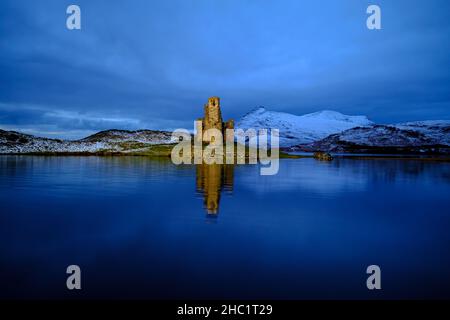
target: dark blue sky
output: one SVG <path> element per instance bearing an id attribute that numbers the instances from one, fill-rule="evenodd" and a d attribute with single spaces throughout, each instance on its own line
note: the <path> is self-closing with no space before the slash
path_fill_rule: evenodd
<path id="1" fill-rule="evenodd" d="M 221 96 L 224 118 L 237 118 L 257 106 L 264 105 L 269 109 L 300 114 L 326 109 L 336 110 L 348 114 L 363 114 L 375 121 L 385 123 L 431 119 L 450 119 L 450 0 L 367 1 L 363 0 L 291 0 L 130 0 L 126 1 L 98 0 L 48 0 L 44 1 L 2 0 L 0 4 L 0 128 L 18 130 L 38 135 L 77 138 L 101 129 L 116 128 L 130 129 L 143 128 L 156 129 L 193 128 L 193 118 L 201 116 L 203 104 L 211 94 Z M 382 31 L 371 31 L 366 28 L 366 9 L 369 4 L 379 4 L 382 10 Z M 66 9 L 69 4 L 79 4 L 82 12 L 82 31 L 66 30 Z"/>

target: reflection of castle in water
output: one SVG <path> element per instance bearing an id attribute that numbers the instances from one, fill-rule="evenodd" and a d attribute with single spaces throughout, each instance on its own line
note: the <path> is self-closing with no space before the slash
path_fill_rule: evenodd
<path id="1" fill-rule="evenodd" d="M 233 187 L 234 165 L 211 164 L 209 165 L 206 164 L 196 165 L 196 188 L 199 193 L 203 195 L 204 199 L 204 206 L 208 214 L 214 215 L 218 213 L 221 190 L 232 192 Z"/>

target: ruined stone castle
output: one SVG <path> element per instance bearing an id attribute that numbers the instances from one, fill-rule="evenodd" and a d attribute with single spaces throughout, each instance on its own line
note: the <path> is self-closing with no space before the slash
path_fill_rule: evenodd
<path id="1" fill-rule="evenodd" d="M 210 97 L 207 104 L 204 105 L 204 118 L 197 119 L 196 130 L 197 133 L 201 132 L 202 134 L 205 133 L 203 137 L 203 142 L 213 142 L 210 137 L 206 131 L 213 128 L 219 130 L 225 138 L 225 129 L 234 129 L 234 120 L 229 120 L 224 123 L 221 115 L 220 102 L 220 97 Z M 198 133 L 195 138 L 201 140 L 202 138 Z"/>

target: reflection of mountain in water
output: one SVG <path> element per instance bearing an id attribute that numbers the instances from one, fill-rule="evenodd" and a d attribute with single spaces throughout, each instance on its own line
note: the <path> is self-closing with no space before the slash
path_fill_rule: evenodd
<path id="1" fill-rule="evenodd" d="M 208 214 L 214 215 L 218 213 L 221 190 L 232 191 L 233 187 L 234 165 L 208 164 L 196 165 L 196 186 L 197 192 L 203 195 L 204 199 L 204 206 Z"/>

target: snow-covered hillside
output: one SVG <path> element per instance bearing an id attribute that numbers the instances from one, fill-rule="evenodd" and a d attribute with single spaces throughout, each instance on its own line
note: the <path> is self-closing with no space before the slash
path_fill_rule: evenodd
<path id="1" fill-rule="evenodd" d="M 236 127 L 242 129 L 246 130 L 250 128 L 259 129 L 279 129 L 280 133 L 280 146 L 285 147 L 300 144 L 310 143 L 324 138 L 332 134 L 338 133 L 351 128 L 370 125 L 373 123 L 364 116 L 350 116 L 342 114 L 338 112 L 327 110 L 299 116 L 283 112 L 269 111 L 261 107 L 250 112 L 244 116 L 237 122 Z"/>
<path id="2" fill-rule="evenodd" d="M 43 138 L 11 131 L 0 130 L 0 154 L 35 153 L 41 153 L 45 152 L 52 153 L 93 153 L 102 151 L 117 152 L 127 150 L 131 147 L 136 148 L 147 145 L 173 143 L 170 132 L 163 131 L 141 130 L 137 131 L 115 130 L 109 130 L 100 132 L 86 138 L 80 140 L 72 141 Z"/>
<path id="3" fill-rule="evenodd" d="M 442 144 L 450 146 L 450 120 L 430 120 L 428 121 L 421 121 L 402 123 L 394 125 L 396 128 L 418 132 L 422 134 L 437 144 Z"/>
<path id="4" fill-rule="evenodd" d="M 172 133 L 167 131 L 145 130 L 139 130 L 133 131 L 112 129 L 112 130 L 101 131 L 97 133 L 80 140 L 80 141 L 85 142 L 101 142 L 105 143 L 114 142 L 124 142 L 131 141 L 143 143 L 155 144 L 172 143 L 171 139 Z"/>
<path id="5" fill-rule="evenodd" d="M 450 150 L 450 121 L 422 121 L 420 122 L 412 122 L 393 125 L 374 125 L 354 128 L 335 134 L 329 136 L 321 140 L 308 144 L 300 145 L 290 148 L 294 150 L 313 151 L 318 150 L 332 152 L 381 152 L 385 151 L 386 153 L 395 152 L 415 152 L 448 153 Z"/>

